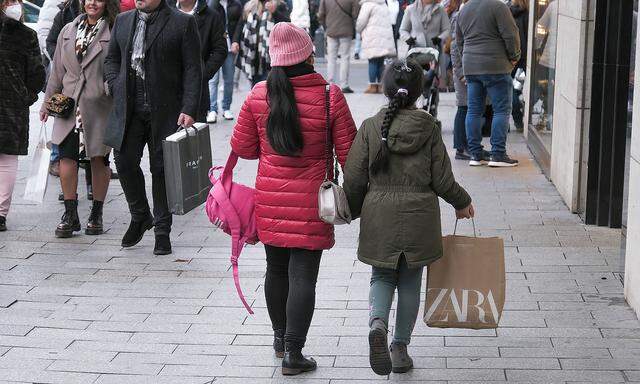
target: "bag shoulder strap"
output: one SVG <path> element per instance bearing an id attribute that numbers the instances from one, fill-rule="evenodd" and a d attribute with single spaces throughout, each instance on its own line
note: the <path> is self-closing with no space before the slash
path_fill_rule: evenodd
<path id="1" fill-rule="evenodd" d="M 336 4 L 343 13 L 353 19 L 353 16 L 351 12 L 347 12 L 340 3 L 339 0 L 335 0 L 335 2 Z"/>

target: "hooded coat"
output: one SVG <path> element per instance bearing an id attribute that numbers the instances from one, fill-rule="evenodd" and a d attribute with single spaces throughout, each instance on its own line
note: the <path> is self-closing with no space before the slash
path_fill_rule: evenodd
<path id="1" fill-rule="evenodd" d="M 361 54 L 364 58 L 369 59 L 396 56 L 395 42 L 392 24 L 390 18 L 390 12 L 384 0 L 360 0 L 361 5 L 356 24 L 356 31 L 361 33 L 362 39 Z"/>
<path id="2" fill-rule="evenodd" d="M 231 140 L 231 147 L 238 156 L 245 159 L 259 159 L 258 171 L 256 181 L 255 212 L 259 238 L 262 243 L 277 247 L 316 250 L 330 249 L 334 244 L 334 227 L 320 220 L 318 210 L 318 190 L 325 177 L 326 165 L 326 145 L 327 131 L 325 113 L 325 81 L 320 74 L 311 73 L 290 78 L 295 94 L 304 146 L 299 156 L 284 156 L 277 153 L 269 145 L 266 129 L 269 111 L 266 82 L 261 82 L 256 85 L 246 99 L 239 114 Z M 344 96 L 337 85 L 332 85 L 330 89 L 330 101 L 332 140 L 339 163 L 343 166 L 356 133 L 356 128 Z"/>
<path id="3" fill-rule="evenodd" d="M 369 169 L 381 146 L 381 127 L 387 110 L 383 108 L 379 113 L 363 122 L 349 153 L 344 173 L 344 187 L 353 216 L 361 218 L 358 253 L 359 260 L 375 267 L 396 269 L 403 254 L 410 269 L 427 265 L 443 255 L 439 201 L 438 196 L 457 209 L 466 208 L 471 202 L 470 196 L 455 180 L 448 155 L 442 139 L 439 122 L 425 111 L 416 108 L 399 110 L 391 125 L 388 136 L 389 158 L 388 169 L 373 175 Z"/>

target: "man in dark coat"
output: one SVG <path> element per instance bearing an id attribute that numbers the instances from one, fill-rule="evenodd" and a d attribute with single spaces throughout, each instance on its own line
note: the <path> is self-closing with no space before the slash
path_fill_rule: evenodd
<path id="1" fill-rule="evenodd" d="M 180 128 L 191 126 L 198 115 L 202 84 L 202 66 L 201 45 L 195 18 L 168 6 L 164 0 L 136 0 L 136 9 L 119 15 L 113 27 L 108 53 L 105 63 L 105 80 L 114 99 L 114 106 L 111 112 L 105 137 L 105 145 L 114 148 L 115 161 L 132 217 L 131 223 L 122 240 L 122 247 L 131 247 L 141 240 L 145 231 L 155 225 L 155 255 L 171 254 L 170 234 L 172 219 L 167 203 L 162 145 L 162 140 Z M 140 164 L 145 144 L 149 148 L 154 212 L 152 217 L 145 191 L 145 180 Z"/>
<path id="2" fill-rule="evenodd" d="M 209 107 L 209 90 L 208 83 L 223 64 L 227 55 L 227 44 L 225 36 L 225 29 L 224 20 L 218 12 L 208 7 L 206 0 L 178 0 L 177 7 L 182 12 L 194 15 L 197 23 L 201 42 L 203 65 L 203 81 L 200 104 L 196 121 L 205 122 Z"/>

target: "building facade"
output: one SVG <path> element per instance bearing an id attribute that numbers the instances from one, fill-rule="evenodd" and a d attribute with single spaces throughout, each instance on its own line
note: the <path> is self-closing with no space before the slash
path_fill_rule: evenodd
<path id="1" fill-rule="evenodd" d="M 527 77 L 524 93 L 526 102 L 525 119 L 525 134 L 531 151 L 546 175 L 554 184 L 570 210 L 580 215 L 586 224 L 620 228 L 624 240 L 621 255 L 624 261 L 625 296 L 630 305 L 640 314 L 640 127 L 640 97 L 634 99 L 636 59 L 637 13 L 638 0 L 530 0 Z"/>

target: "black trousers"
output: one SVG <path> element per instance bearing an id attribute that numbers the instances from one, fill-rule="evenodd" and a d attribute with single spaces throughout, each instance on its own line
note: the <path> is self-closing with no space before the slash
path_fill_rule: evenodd
<path id="1" fill-rule="evenodd" d="M 133 221 L 142 221 L 151 215 L 145 188 L 145 179 L 140 164 L 144 147 L 148 145 L 150 166 L 152 177 L 153 215 L 156 235 L 169 235 L 172 223 L 172 216 L 168 208 L 166 193 L 162 147 L 161 143 L 154 143 L 150 113 L 137 112 L 132 116 L 131 122 L 125 133 L 122 145 L 119 151 L 114 151 L 114 158 L 122 187 L 126 198 Z"/>
<path id="2" fill-rule="evenodd" d="M 265 294 L 268 311 L 274 330 L 286 329 L 285 338 L 286 343 L 294 349 L 303 348 L 313 315 L 315 307 L 315 291 L 322 251 L 314 251 L 292 248 L 282 248 L 265 245 L 267 261 L 267 271 L 265 281 Z"/>

